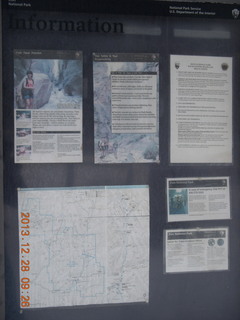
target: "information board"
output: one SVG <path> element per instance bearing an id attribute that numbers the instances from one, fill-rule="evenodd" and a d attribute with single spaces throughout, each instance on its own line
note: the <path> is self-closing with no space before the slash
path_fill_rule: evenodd
<path id="1" fill-rule="evenodd" d="M 238 320 L 240 316 L 240 235 L 239 197 L 240 181 L 239 171 L 240 146 L 239 133 L 240 69 L 240 6 L 235 4 L 159 1 L 85 1 L 7 0 L 2 3 L 2 139 L 2 174 L 1 247 L 0 318 L 4 320 L 76 319 L 199 320 Z"/>

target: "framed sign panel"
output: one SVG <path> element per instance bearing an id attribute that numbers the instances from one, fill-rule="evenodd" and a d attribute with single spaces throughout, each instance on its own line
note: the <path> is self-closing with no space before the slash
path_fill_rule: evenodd
<path id="1" fill-rule="evenodd" d="M 240 6 L 236 4 L 146 0 L 120 1 L 6 0 L 1 5 L 2 62 L 1 67 L 1 139 L 0 292 L 0 318 L 4 320 L 76 319 L 193 320 L 240 320 L 240 310 L 238 299 L 240 292 L 240 235 L 239 195 L 240 183 L 240 134 L 239 130 L 240 108 L 240 59 Z"/>
<path id="2" fill-rule="evenodd" d="M 229 177 L 217 177 L 215 178 L 175 178 L 167 179 L 167 194 L 168 216 L 168 221 L 180 221 L 211 220 L 230 219 L 230 194 Z"/>
<path id="3" fill-rule="evenodd" d="M 197 228 L 199 229 L 188 229 L 166 230 L 165 235 L 165 255 L 166 263 L 165 267 L 166 273 L 185 272 L 195 272 L 228 270 L 229 263 L 228 262 L 228 228 L 215 228 L 203 229 Z"/>
<path id="4" fill-rule="evenodd" d="M 15 115 L 14 119 L 15 127 L 15 163 L 33 163 L 82 162 L 82 56 L 82 52 L 77 51 L 31 50 L 21 49 L 14 51 L 14 73 L 16 76 L 14 90 L 14 105 Z"/>

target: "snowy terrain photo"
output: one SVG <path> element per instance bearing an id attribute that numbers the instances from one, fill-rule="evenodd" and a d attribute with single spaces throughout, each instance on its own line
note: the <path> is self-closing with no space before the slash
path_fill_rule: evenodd
<path id="1" fill-rule="evenodd" d="M 159 96 L 158 82 L 159 66 L 158 61 L 139 62 L 131 61 L 109 61 L 95 61 L 93 63 L 94 97 L 95 159 L 95 163 L 142 163 L 159 162 L 159 134 L 158 113 Z M 154 58 L 156 61 L 156 54 Z"/>

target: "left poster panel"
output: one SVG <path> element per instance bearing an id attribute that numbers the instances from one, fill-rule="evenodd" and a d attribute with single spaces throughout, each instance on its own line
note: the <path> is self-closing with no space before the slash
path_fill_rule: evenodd
<path id="1" fill-rule="evenodd" d="M 30 50 L 19 50 L 14 50 L 14 99 L 15 149 L 15 163 L 51 163 L 82 162 L 82 51 Z"/>

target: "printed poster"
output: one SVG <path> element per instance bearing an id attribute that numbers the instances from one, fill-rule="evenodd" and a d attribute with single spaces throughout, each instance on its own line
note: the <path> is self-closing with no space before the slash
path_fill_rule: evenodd
<path id="1" fill-rule="evenodd" d="M 14 50 L 14 94 L 15 136 L 15 163 L 47 163 L 82 162 L 82 53 L 78 51 L 34 50 Z"/>
<path id="2" fill-rule="evenodd" d="M 165 230 L 165 263 L 166 273 L 191 272 L 216 271 L 223 271 L 229 269 L 228 246 L 229 246 L 228 239 L 228 227 L 218 227 L 220 228 L 192 229 L 183 229 Z"/>
<path id="3" fill-rule="evenodd" d="M 230 196 L 229 177 L 212 177 L 204 178 L 172 178 L 167 179 L 167 193 L 168 215 L 168 222 L 179 221 L 211 220 L 230 219 Z"/>
<path id="4" fill-rule="evenodd" d="M 171 163 L 232 163 L 232 57 L 197 56 L 177 55 L 171 55 L 171 116 L 170 147 L 170 151 Z"/>
<path id="5" fill-rule="evenodd" d="M 93 53 L 93 60 L 94 102 L 94 125 L 95 163 L 146 163 L 159 162 L 159 84 L 158 80 L 159 70 L 159 55 L 155 54 L 99 53 Z"/>

